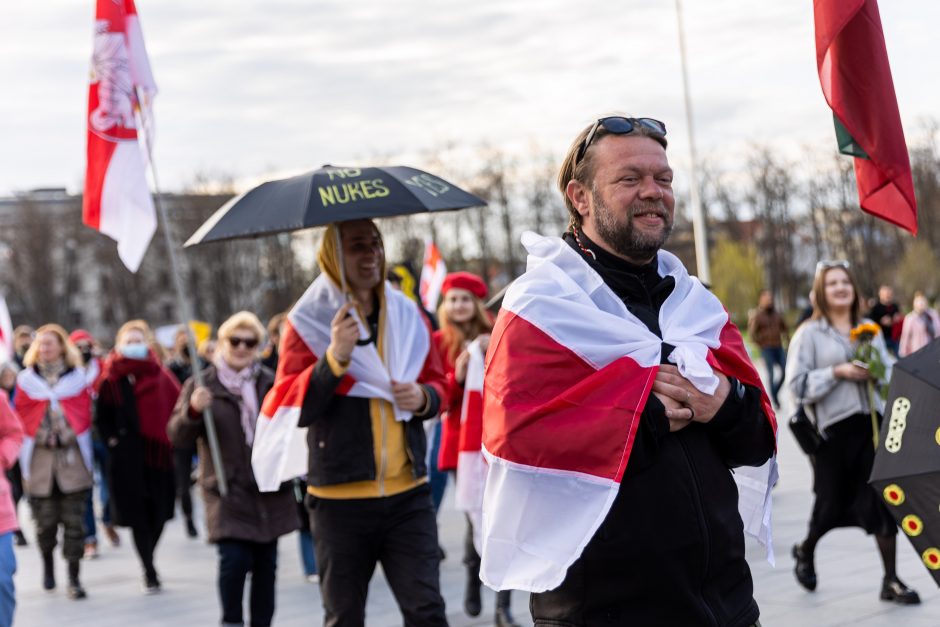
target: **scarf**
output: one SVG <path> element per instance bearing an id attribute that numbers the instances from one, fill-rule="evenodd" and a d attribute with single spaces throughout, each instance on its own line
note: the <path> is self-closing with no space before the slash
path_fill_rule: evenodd
<path id="1" fill-rule="evenodd" d="M 132 383 L 136 410 L 140 423 L 140 432 L 143 438 L 165 446 L 171 446 L 166 430 L 180 391 L 180 387 L 175 377 L 164 368 L 154 353 L 150 353 L 147 359 L 128 359 L 113 350 L 105 363 L 102 377 L 110 384 L 114 405 L 123 405 L 124 401 L 120 392 L 120 380 L 127 377 Z"/>
<path id="2" fill-rule="evenodd" d="M 244 431 L 246 444 L 251 447 L 254 439 L 255 427 L 259 409 L 256 386 L 260 365 L 256 362 L 238 371 L 234 370 L 220 354 L 215 356 L 214 363 L 219 381 L 224 387 L 238 399 L 241 425 Z"/>

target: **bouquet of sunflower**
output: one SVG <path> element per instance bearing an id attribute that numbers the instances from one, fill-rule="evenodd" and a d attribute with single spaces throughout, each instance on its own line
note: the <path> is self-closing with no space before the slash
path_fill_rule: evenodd
<path id="1" fill-rule="evenodd" d="M 878 448 L 879 432 L 875 402 L 876 394 L 883 399 L 886 392 L 885 383 L 886 367 L 877 348 L 873 344 L 873 340 L 881 331 L 880 325 L 872 322 L 863 322 L 850 331 L 850 339 L 855 345 L 853 360 L 868 371 L 869 377 L 867 384 L 874 447 Z"/>

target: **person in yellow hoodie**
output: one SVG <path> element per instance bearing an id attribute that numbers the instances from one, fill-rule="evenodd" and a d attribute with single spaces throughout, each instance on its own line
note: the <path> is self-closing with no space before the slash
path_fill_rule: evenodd
<path id="1" fill-rule="evenodd" d="M 386 288 L 385 248 L 377 227 L 369 220 L 355 220 L 328 227 L 318 254 L 319 266 L 335 287 L 346 291 L 349 300 L 338 309 L 331 321 L 329 345 L 313 368 L 300 413 L 299 427 L 308 427 L 308 470 L 307 503 L 310 513 L 327 627 L 364 626 L 368 586 L 377 562 L 381 565 L 407 625 L 430 627 L 447 624 L 444 603 L 440 594 L 437 528 L 425 463 L 427 446 L 422 421 L 437 417 L 445 381 L 438 351 L 413 347 L 429 344 L 428 324 L 413 305 L 397 301 L 404 297 Z M 417 361 L 411 369 L 420 373 L 415 381 L 391 382 L 390 399 L 348 394 L 358 380 L 349 369 L 372 343 L 384 363 L 390 363 L 389 346 Z M 363 338 L 357 316 L 369 336 Z M 409 346 L 402 346 L 402 337 L 408 337 Z M 398 313 L 390 317 L 390 306 Z"/>

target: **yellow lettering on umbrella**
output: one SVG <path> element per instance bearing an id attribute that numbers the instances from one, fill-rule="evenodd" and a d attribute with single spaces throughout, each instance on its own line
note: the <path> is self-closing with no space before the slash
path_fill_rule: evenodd
<path id="1" fill-rule="evenodd" d="M 339 185 L 332 185 L 322 186 L 318 188 L 322 204 L 326 206 L 338 204 L 345 204 L 353 201 L 366 199 L 383 198 L 389 196 L 390 192 L 388 187 L 384 183 L 382 179 L 375 179 L 352 182 L 345 182 Z"/>

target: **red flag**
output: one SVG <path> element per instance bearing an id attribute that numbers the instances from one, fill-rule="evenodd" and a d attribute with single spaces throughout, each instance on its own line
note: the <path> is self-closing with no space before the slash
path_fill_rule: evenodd
<path id="1" fill-rule="evenodd" d="M 840 123 L 850 137 L 840 143 L 841 151 L 855 156 L 855 170 L 861 207 L 864 211 L 917 234 L 916 204 L 910 164 L 899 113 L 879 14 L 876 0 L 814 0 L 817 66 L 824 95 L 836 118 L 837 130 Z"/>
<path id="2" fill-rule="evenodd" d="M 129 270 L 136 273 L 156 228 L 156 216 L 145 174 L 146 160 L 138 143 L 138 119 L 149 125 L 153 121 L 148 107 L 157 90 L 150 68 L 133 0 L 97 0 L 93 59 L 89 90 L 86 179 L 83 200 L 83 223 L 117 241 L 119 256 Z M 146 132 L 146 140 L 150 145 L 152 137 Z"/>

